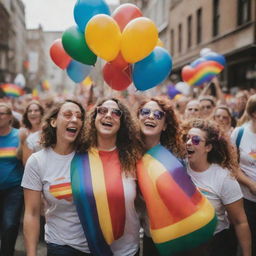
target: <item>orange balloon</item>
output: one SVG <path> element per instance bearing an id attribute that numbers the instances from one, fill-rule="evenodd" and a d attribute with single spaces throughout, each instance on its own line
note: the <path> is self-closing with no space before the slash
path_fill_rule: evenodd
<path id="1" fill-rule="evenodd" d="M 91 50 L 97 55 L 103 59 L 107 61 L 114 60 L 117 56 L 120 50 L 121 38 L 121 34 L 119 26 L 113 18 L 107 15 L 103 14 L 99 14 L 92 17 L 87 24 L 85 31 L 85 38 L 88 45 Z"/>
<path id="2" fill-rule="evenodd" d="M 164 46 L 164 45 L 161 39 L 159 38 L 158 37 L 157 46 L 158 46 L 163 48 Z"/>
<path id="3" fill-rule="evenodd" d="M 158 31 L 156 25 L 149 19 L 144 17 L 140 17 L 132 20 L 126 26 L 122 33 L 121 46 L 121 51 L 122 55 L 127 62 L 132 63 L 138 62 L 150 54 L 156 45 L 158 38 Z"/>

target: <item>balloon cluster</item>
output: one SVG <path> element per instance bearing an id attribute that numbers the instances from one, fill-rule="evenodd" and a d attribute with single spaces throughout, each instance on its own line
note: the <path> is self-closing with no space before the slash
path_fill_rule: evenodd
<path id="1" fill-rule="evenodd" d="M 207 48 L 203 48 L 200 53 L 201 57 L 197 59 L 188 65 L 184 66 L 181 73 L 183 81 L 189 84 L 190 85 L 199 86 L 206 82 L 210 82 L 214 76 L 215 77 L 218 74 L 223 70 L 226 63 L 225 57 L 224 56 L 214 52 Z"/>
<path id="2" fill-rule="evenodd" d="M 169 53 L 163 47 L 158 35 L 157 27 L 150 19 L 143 17 L 139 8 L 132 4 L 124 4 L 119 6 L 111 15 L 108 6 L 104 0 L 77 0 L 74 10 L 74 16 L 77 26 L 73 26 L 64 31 L 62 38 L 55 41 L 50 50 L 51 57 L 55 64 L 61 68 L 66 69 L 69 77 L 75 82 L 81 82 L 90 72 L 98 57 L 103 58 L 106 62 L 102 71 L 105 82 L 112 88 L 116 90 L 124 90 L 133 82 L 136 88 L 143 91 L 153 87 L 164 81 L 170 73 L 172 66 L 172 59 Z"/>

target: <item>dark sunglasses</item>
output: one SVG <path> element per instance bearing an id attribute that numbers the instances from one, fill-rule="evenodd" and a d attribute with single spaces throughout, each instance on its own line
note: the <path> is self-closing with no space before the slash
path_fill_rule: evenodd
<path id="1" fill-rule="evenodd" d="M 153 113 L 154 119 L 160 120 L 165 116 L 165 112 L 158 110 L 154 110 L 154 111 L 150 109 L 146 108 L 142 108 L 141 110 L 140 108 L 140 115 L 143 116 L 147 116 L 147 117 L 151 115 L 152 111 Z"/>
<path id="2" fill-rule="evenodd" d="M 104 115 L 106 115 L 109 111 L 111 112 L 111 116 L 114 118 L 121 118 L 122 114 L 122 111 L 118 109 L 114 108 L 109 108 L 101 106 L 100 106 L 95 110 L 97 110 L 97 114 Z"/>
<path id="3" fill-rule="evenodd" d="M 196 135 L 192 136 L 188 136 L 188 134 L 185 139 L 185 140 L 187 143 L 190 139 L 193 145 L 200 145 L 198 144 L 202 141 L 206 141 L 200 137 Z"/>

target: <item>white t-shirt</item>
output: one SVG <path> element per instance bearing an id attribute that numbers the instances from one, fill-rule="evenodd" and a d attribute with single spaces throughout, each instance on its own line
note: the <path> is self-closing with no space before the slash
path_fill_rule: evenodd
<path id="1" fill-rule="evenodd" d="M 209 168 L 205 171 L 201 172 L 195 172 L 188 166 L 187 170 L 189 175 L 194 183 L 199 189 L 204 196 L 209 200 L 215 209 L 218 221 L 216 229 L 214 235 L 225 229 L 229 228 L 229 221 L 225 209 L 225 205 L 232 203 L 242 198 L 242 193 L 239 184 L 236 179 L 231 176 L 229 171 L 216 164 L 211 164 Z"/>
<path id="2" fill-rule="evenodd" d="M 46 219 L 45 232 L 45 238 L 46 242 L 62 245 L 68 245 L 83 252 L 90 253 L 88 245 L 73 201 L 70 180 L 70 164 L 75 152 L 68 155 L 59 155 L 50 148 L 48 149 L 44 149 L 36 153 L 32 154 L 28 160 L 26 165 L 22 182 L 22 186 L 33 190 L 42 191 L 47 202 L 45 215 Z M 127 178 L 123 177 L 123 181 L 125 197 L 126 211 L 126 220 L 124 234 L 120 239 L 114 242 L 111 246 L 114 256 L 132 256 L 138 251 L 139 245 L 139 230 L 140 226 L 138 217 L 134 207 L 134 201 L 136 194 L 136 184 L 134 178 Z"/>
<path id="3" fill-rule="evenodd" d="M 26 143 L 28 148 L 34 152 L 36 152 L 42 149 L 42 147 L 39 143 L 41 132 L 42 131 L 36 131 L 38 132 L 31 133 L 26 139 Z"/>
<path id="4" fill-rule="evenodd" d="M 240 166 L 243 172 L 250 178 L 254 181 L 256 181 L 256 133 L 253 133 L 250 128 L 250 122 L 244 125 L 244 131 L 242 136 L 241 139 L 239 147 L 240 153 Z M 244 196 L 244 198 L 248 199 L 248 200 L 256 202 L 256 195 L 252 194 L 248 188 L 248 187 L 241 184 L 241 188 Z M 231 136 L 232 143 L 235 145 L 238 134 L 240 127 L 237 127 L 233 132 Z"/>

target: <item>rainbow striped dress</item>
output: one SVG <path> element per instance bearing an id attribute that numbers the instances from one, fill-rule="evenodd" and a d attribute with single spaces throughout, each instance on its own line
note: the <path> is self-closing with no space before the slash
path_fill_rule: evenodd
<path id="1" fill-rule="evenodd" d="M 153 240 L 161 256 L 169 256 L 175 253 L 189 250 L 195 248 L 209 240 L 213 235 L 216 225 L 216 218 L 214 209 L 210 203 L 199 191 L 192 182 L 185 169 L 178 159 L 169 151 L 161 145 L 157 145 L 146 152 L 146 153 L 138 165 L 137 173 L 139 186 L 145 201 L 150 223 L 150 232 Z"/>

